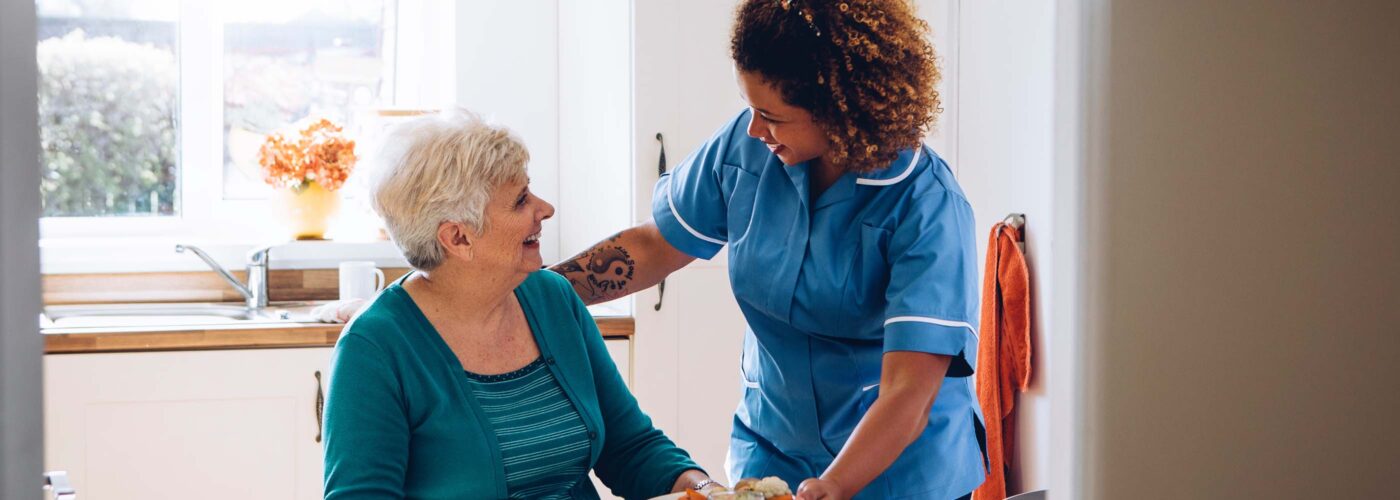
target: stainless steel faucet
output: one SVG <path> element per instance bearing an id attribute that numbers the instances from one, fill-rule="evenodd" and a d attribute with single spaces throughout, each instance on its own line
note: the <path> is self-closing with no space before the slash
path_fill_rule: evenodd
<path id="1" fill-rule="evenodd" d="M 263 246 L 250 251 L 247 258 L 247 284 L 242 283 L 197 246 L 176 244 L 175 250 L 178 254 L 189 250 L 201 259 L 241 294 L 245 297 L 246 307 L 250 310 L 260 310 L 268 307 L 268 263 L 271 246 Z"/>

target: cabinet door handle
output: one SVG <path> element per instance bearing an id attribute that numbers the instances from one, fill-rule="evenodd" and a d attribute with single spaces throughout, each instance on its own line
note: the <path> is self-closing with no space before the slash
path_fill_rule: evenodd
<path id="1" fill-rule="evenodd" d="M 659 143 L 660 149 L 658 164 L 658 176 L 667 174 L 667 165 L 664 144 L 663 134 L 659 131 L 656 135 L 656 139 Z M 654 307 L 654 311 L 660 311 L 664 300 L 665 286 L 665 279 L 663 278 L 658 285 L 658 300 Z"/>
<path id="2" fill-rule="evenodd" d="M 317 425 L 317 433 L 314 441 L 318 443 L 322 442 L 323 417 L 324 401 L 324 392 L 322 386 L 322 378 L 321 371 L 318 370 L 314 373 L 316 381 L 315 414 Z"/>

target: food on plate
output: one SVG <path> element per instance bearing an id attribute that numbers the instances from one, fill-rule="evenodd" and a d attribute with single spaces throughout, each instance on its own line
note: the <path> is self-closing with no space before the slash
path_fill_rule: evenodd
<path id="1" fill-rule="evenodd" d="M 684 500 L 712 500 L 718 498 L 761 499 L 772 500 L 792 500 L 792 494 L 788 485 L 781 479 L 775 476 L 771 476 L 762 479 L 750 478 L 742 479 L 735 484 L 732 491 L 719 487 L 709 490 L 709 495 L 687 488 Z"/>
<path id="2" fill-rule="evenodd" d="M 790 497 L 792 494 L 787 483 L 778 477 L 774 476 L 771 476 L 760 479 L 748 478 L 742 479 L 734 485 L 734 491 L 740 492 L 745 491 L 753 491 L 762 494 L 766 499 L 770 499 Z"/>

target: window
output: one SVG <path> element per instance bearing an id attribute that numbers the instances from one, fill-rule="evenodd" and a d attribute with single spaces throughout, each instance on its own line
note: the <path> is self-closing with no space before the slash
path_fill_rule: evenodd
<path id="1" fill-rule="evenodd" d="M 256 154 L 267 134 L 325 117 L 352 131 L 371 124 L 357 122 L 377 109 L 399 106 L 430 107 L 450 99 L 451 86 L 423 84 L 425 68 L 451 73 L 452 60 L 424 60 L 423 40 L 451 39 L 452 2 L 431 0 L 244 0 L 234 3 L 191 0 L 37 0 L 43 218 L 41 228 L 43 238 L 176 235 L 205 238 L 227 238 L 267 224 L 264 199 L 271 193 L 262 180 Z M 405 18 L 415 37 L 406 42 L 398 40 L 400 20 Z"/>
<path id="2" fill-rule="evenodd" d="M 383 0 L 346 0 L 334 2 L 304 3 L 297 8 L 285 8 L 279 0 L 225 15 L 223 22 L 223 141 L 224 145 L 223 196 L 227 198 L 258 198 L 266 191 L 255 155 L 267 134 L 311 117 L 323 117 L 345 126 L 351 121 L 351 110 L 371 108 L 386 104 L 381 96 L 392 95 L 392 62 L 384 53 L 386 34 L 390 32 L 387 13 L 393 3 Z"/>
<path id="3" fill-rule="evenodd" d="M 38 13 L 37 63 L 40 75 L 39 98 L 42 174 L 40 189 L 45 217 L 88 216 L 178 215 L 179 207 L 176 197 L 178 181 L 178 41 L 177 6 L 171 1 L 66 1 L 40 0 L 36 5 Z"/>

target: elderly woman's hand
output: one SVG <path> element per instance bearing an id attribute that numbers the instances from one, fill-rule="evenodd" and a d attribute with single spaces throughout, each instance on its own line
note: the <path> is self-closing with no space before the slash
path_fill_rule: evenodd
<path id="1" fill-rule="evenodd" d="M 690 469 L 681 474 L 676 480 L 672 489 L 672 493 L 686 491 L 687 488 L 693 489 L 702 493 L 707 493 L 712 490 L 717 489 L 725 489 L 724 485 L 713 480 L 705 473 L 697 469 Z"/>
<path id="2" fill-rule="evenodd" d="M 366 300 L 357 298 L 340 301 L 335 301 L 315 307 L 309 313 L 310 316 L 318 321 L 326 323 L 345 323 L 352 319 L 361 312 L 368 303 Z"/>

